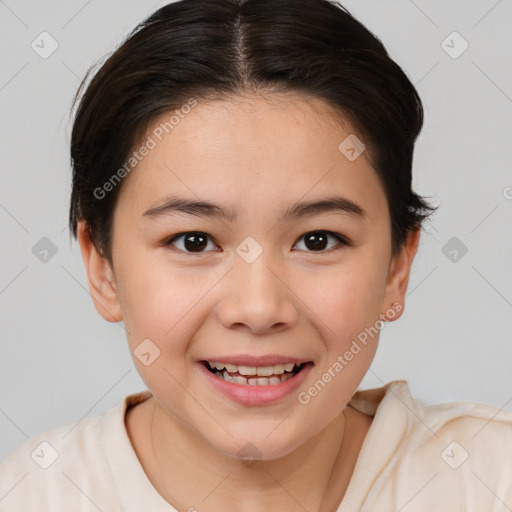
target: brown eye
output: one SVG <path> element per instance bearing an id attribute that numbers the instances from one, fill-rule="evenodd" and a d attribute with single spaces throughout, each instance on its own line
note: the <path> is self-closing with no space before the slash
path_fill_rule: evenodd
<path id="1" fill-rule="evenodd" d="M 215 251 L 216 246 L 207 234 L 200 232 L 187 232 L 176 235 L 169 240 L 165 245 L 172 245 L 184 252 L 199 253 L 208 251 L 203 250 L 208 247 L 209 242 Z"/>
<path id="2" fill-rule="evenodd" d="M 340 245 L 349 245 L 347 239 L 341 235 L 327 231 L 313 231 L 307 233 L 300 238 L 304 239 L 303 245 L 306 249 L 300 248 L 300 250 L 305 250 L 311 252 L 315 252 L 324 251 Z M 336 240 L 338 242 L 329 245 L 329 238 Z"/>

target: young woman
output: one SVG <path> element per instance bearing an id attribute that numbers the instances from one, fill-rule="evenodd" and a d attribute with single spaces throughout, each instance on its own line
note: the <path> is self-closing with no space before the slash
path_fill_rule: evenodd
<path id="1" fill-rule="evenodd" d="M 475 404 L 425 406 L 411 397 L 406 382 L 394 381 L 380 389 L 356 392 L 374 357 L 382 325 L 400 318 L 422 222 L 433 208 L 411 189 L 413 148 L 423 123 L 422 104 L 414 87 L 377 38 L 343 8 L 326 0 L 184 0 L 164 6 L 139 25 L 82 89 L 73 127 L 71 150 L 73 169 L 70 226 L 80 245 L 96 310 L 108 321 L 124 323 L 133 360 L 148 389 L 126 398 L 107 414 L 31 438 L 0 465 L 0 507 L 6 511 L 289 511 L 495 511 L 512 509 L 512 414 Z"/>

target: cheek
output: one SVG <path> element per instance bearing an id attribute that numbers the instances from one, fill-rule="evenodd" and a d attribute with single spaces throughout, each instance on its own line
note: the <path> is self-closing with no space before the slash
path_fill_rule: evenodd
<path id="1" fill-rule="evenodd" d="M 178 303 L 183 305 L 183 301 L 177 301 L 178 286 L 171 287 L 166 285 L 164 280 L 155 280 L 141 274 L 136 276 L 132 275 L 126 280 L 123 292 L 123 314 L 125 318 L 125 324 L 132 338 L 143 337 L 162 339 L 164 335 L 173 326 L 173 319 L 170 312 L 177 310 L 171 306 Z"/>
<path id="2" fill-rule="evenodd" d="M 382 322 L 379 316 L 385 285 L 385 275 L 382 270 L 382 264 L 361 258 L 357 265 L 347 265 L 344 269 L 332 274 L 329 279 L 315 281 L 322 286 L 309 289 L 306 295 L 310 309 L 315 312 L 314 321 L 324 343 L 324 350 L 315 373 L 315 379 L 299 391 L 298 400 L 306 413 L 316 418 L 315 428 L 326 424 L 336 416 L 356 391 L 373 360 L 377 349 Z"/>
<path id="3" fill-rule="evenodd" d="M 130 345 L 132 350 L 144 339 L 149 338 L 158 346 L 162 353 L 169 352 L 172 357 L 165 357 L 169 361 L 183 361 L 183 357 L 177 357 L 185 351 L 189 339 L 193 337 L 195 329 L 204 321 L 204 317 L 207 313 L 202 306 L 205 298 L 215 285 L 221 275 L 213 272 L 199 274 L 197 270 L 184 268 L 180 269 L 172 268 L 162 264 L 139 265 L 140 271 L 136 271 L 137 266 L 128 264 L 120 272 L 123 285 L 120 291 L 124 319 Z"/>
<path id="4" fill-rule="evenodd" d="M 163 402 L 171 395 L 176 403 L 187 403 L 187 396 L 183 389 L 189 387 L 186 359 L 189 343 L 199 322 L 198 309 L 194 307 L 205 293 L 203 286 L 198 289 L 182 272 L 170 272 L 156 265 L 145 267 L 143 271 L 137 272 L 127 265 L 122 290 L 123 297 L 122 304 L 129 346 L 134 363 L 140 376 L 156 398 Z"/>
<path id="5" fill-rule="evenodd" d="M 155 341 L 160 348 L 163 341 L 171 334 L 173 327 L 181 317 L 185 316 L 188 305 L 183 283 L 179 280 L 173 279 L 171 275 L 160 271 L 156 268 L 143 265 L 138 266 L 128 263 L 119 269 L 119 296 L 123 313 L 123 318 L 131 347 L 134 348 L 142 339 L 149 338 Z M 190 288 L 187 292 L 190 296 Z"/>
<path id="6" fill-rule="evenodd" d="M 308 278 L 303 284 L 303 292 L 307 306 L 319 321 L 319 327 L 328 339 L 335 345 L 343 345 L 351 339 L 357 337 L 359 333 L 374 325 L 379 318 L 385 290 L 386 279 L 386 273 L 382 264 L 361 254 L 353 258 L 345 265 L 326 274 L 319 274 L 313 278 Z"/>

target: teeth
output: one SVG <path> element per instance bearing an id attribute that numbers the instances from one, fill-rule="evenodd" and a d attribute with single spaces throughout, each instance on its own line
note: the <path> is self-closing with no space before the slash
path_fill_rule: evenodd
<path id="1" fill-rule="evenodd" d="M 215 375 L 229 382 L 238 384 L 254 386 L 259 386 L 276 385 L 284 382 L 293 376 L 292 374 L 284 374 L 279 377 L 275 376 L 268 378 L 264 377 L 250 378 L 246 378 L 239 375 L 233 376 L 226 370 L 222 371 L 224 372 L 216 371 Z"/>
<path id="2" fill-rule="evenodd" d="M 229 374 L 228 372 L 224 371 L 222 375 L 222 378 L 227 381 L 230 382 L 234 383 L 235 382 L 235 378 L 230 375 Z"/>
<path id="3" fill-rule="evenodd" d="M 284 365 L 282 364 L 278 365 L 276 365 L 272 368 L 274 368 L 274 372 L 273 373 L 277 375 L 285 373 L 284 372 Z"/>
<path id="4" fill-rule="evenodd" d="M 273 367 L 257 367 L 256 370 L 256 374 L 259 376 L 266 377 L 270 376 L 274 374 Z"/>
<path id="5" fill-rule="evenodd" d="M 221 371 L 225 369 L 230 373 L 238 373 L 244 376 L 255 376 L 262 377 L 281 376 L 287 372 L 292 372 L 295 366 L 294 363 L 281 364 L 270 366 L 254 367 L 239 365 L 241 366 L 225 363 L 208 361 L 208 364 L 212 370 L 216 370 Z"/>
<path id="6" fill-rule="evenodd" d="M 231 371 L 235 372 L 237 371 L 242 375 L 248 375 L 248 376 L 252 375 L 256 375 L 256 367 L 241 366 L 231 365 L 226 365 L 226 369 L 228 369 L 227 366 L 230 366 L 235 369 Z"/>

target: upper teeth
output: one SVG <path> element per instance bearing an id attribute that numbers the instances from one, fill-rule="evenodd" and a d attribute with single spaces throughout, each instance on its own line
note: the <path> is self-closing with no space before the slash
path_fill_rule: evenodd
<path id="1" fill-rule="evenodd" d="M 230 373 L 238 373 L 242 375 L 253 376 L 255 375 L 260 376 L 264 376 L 279 375 L 285 372 L 291 372 L 296 364 L 293 363 L 281 364 L 270 366 L 253 367 L 247 366 L 230 364 L 218 362 L 213 362 L 207 361 L 211 369 L 221 370 L 225 368 Z"/>

